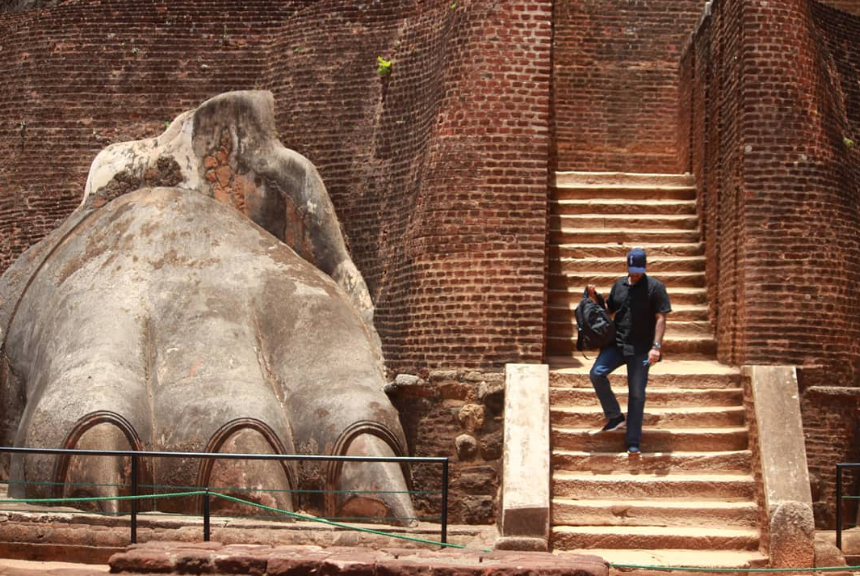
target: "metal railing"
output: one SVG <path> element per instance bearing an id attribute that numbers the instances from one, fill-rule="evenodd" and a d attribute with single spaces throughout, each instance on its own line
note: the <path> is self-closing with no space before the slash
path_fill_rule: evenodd
<path id="1" fill-rule="evenodd" d="M 178 458 L 220 460 L 253 460 L 315 462 L 330 462 L 334 461 L 349 462 L 415 464 L 421 463 L 438 464 L 442 466 L 441 490 L 440 539 L 442 544 L 447 544 L 447 518 L 449 471 L 449 459 L 445 457 L 380 457 L 358 456 L 306 455 L 213 453 L 139 451 L 118 451 L 75 449 L 58 449 L 15 447 L 0 447 L 0 453 L 81 456 L 100 456 L 129 457 L 131 462 L 130 539 L 132 544 L 137 543 L 138 498 L 140 494 L 140 458 Z M 219 495 L 206 487 L 200 487 L 202 497 L 204 541 L 209 541 L 211 533 L 210 495 Z"/>
<path id="2" fill-rule="evenodd" d="M 842 550 L 843 509 L 843 500 L 851 499 L 854 500 L 860 500 L 860 495 L 855 494 L 851 495 L 843 496 L 843 470 L 848 469 L 860 469 L 860 463 L 840 463 L 836 465 L 836 547 Z"/>

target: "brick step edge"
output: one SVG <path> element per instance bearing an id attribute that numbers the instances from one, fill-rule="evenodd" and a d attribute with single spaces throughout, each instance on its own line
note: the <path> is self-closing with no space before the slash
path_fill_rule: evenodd
<path id="1" fill-rule="evenodd" d="M 638 173 L 611 171 L 594 172 L 588 171 L 556 171 L 550 175 L 550 184 L 556 186 L 646 186 L 677 186 L 690 187 L 694 186 L 695 181 L 690 173 Z"/>
<path id="2" fill-rule="evenodd" d="M 650 427 L 693 428 L 700 427 L 714 428 L 723 426 L 730 427 L 737 427 L 745 424 L 745 411 L 743 407 L 719 407 L 696 411 L 677 411 L 669 410 L 663 411 L 647 410 L 643 416 L 643 425 Z M 550 419 L 551 425 L 562 427 L 592 429 L 600 428 L 605 424 L 606 420 L 601 410 L 581 409 L 569 409 L 561 409 L 554 406 L 551 410 Z"/>
<path id="3" fill-rule="evenodd" d="M 709 429 L 691 428 L 644 428 L 640 447 L 645 452 L 704 451 L 726 451 L 749 450 L 748 430 L 744 428 Z M 626 449 L 624 430 L 592 435 L 591 430 L 575 428 L 553 426 L 551 430 L 551 444 L 554 450 L 588 451 L 597 452 L 621 452 Z"/>
<path id="4" fill-rule="evenodd" d="M 649 385 L 647 395 L 646 406 L 655 407 L 689 407 L 708 406 L 717 407 L 721 406 L 730 407 L 743 405 L 743 389 L 735 388 L 712 389 L 708 388 L 699 389 L 663 388 L 653 388 Z M 550 387 L 550 405 L 561 406 L 596 406 L 598 401 L 593 389 L 584 387 Z M 623 389 L 621 385 L 612 388 L 620 404 L 626 406 L 629 395 L 625 384 Z"/>
<path id="5" fill-rule="evenodd" d="M 688 472 L 699 473 L 705 471 L 721 474 L 728 473 L 738 473 L 749 474 L 751 469 L 752 455 L 750 450 L 744 450 L 717 452 L 664 452 L 644 453 L 637 458 L 630 458 L 626 452 L 597 452 L 554 450 L 551 455 L 551 461 L 554 471 L 569 471 L 588 470 L 607 473 L 620 471 L 632 474 L 667 474 L 671 472 L 684 473 Z"/>
<path id="6" fill-rule="evenodd" d="M 638 534 L 632 531 L 624 531 L 612 526 L 613 531 L 591 533 L 586 530 L 566 527 L 555 527 L 552 531 L 552 539 L 554 546 L 563 549 L 613 548 L 626 549 L 649 549 L 682 548 L 702 550 L 733 550 L 756 551 L 759 546 L 759 537 L 757 531 L 747 530 L 715 530 L 713 534 L 691 535 L 688 528 L 680 528 L 674 533 L 662 531 L 651 534 Z"/>
<path id="7" fill-rule="evenodd" d="M 652 501 L 645 502 L 617 500 L 605 501 L 569 500 L 562 498 L 554 498 L 552 502 L 552 525 L 637 526 L 698 526 L 718 524 L 723 527 L 753 529 L 758 527 L 758 509 L 754 501 L 728 502 L 723 503 L 705 500 L 686 500 L 678 502 Z"/>
<path id="8" fill-rule="evenodd" d="M 675 388 L 691 390 L 718 389 L 728 389 L 741 388 L 740 376 L 725 374 L 671 374 L 649 373 L 648 386 L 649 393 L 654 387 L 665 388 Z M 578 388 L 593 389 L 588 372 L 563 374 L 550 373 L 550 388 Z M 627 373 L 613 372 L 609 377 L 610 385 L 614 388 L 627 389 Z M 596 355 L 590 355 L 592 365 Z"/>

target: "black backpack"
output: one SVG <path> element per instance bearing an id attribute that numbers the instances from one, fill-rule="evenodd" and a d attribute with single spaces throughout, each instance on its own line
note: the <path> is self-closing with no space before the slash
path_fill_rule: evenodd
<path id="1" fill-rule="evenodd" d="M 600 294 L 596 295 L 599 303 L 594 303 L 588 296 L 587 287 L 579 304 L 575 310 L 575 316 L 577 327 L 577 338 L 576 349 L 580 351 L 599 349 L 614 343 L 616 334 L 614 324 L 604 306 L 604 299 Z"/>

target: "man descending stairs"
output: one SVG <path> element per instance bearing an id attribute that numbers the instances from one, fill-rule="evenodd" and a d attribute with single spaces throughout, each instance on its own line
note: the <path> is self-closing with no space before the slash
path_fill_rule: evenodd
<path id="1" fill-rule="evenodd" d="M 740 567 L 760 561 L 756 503 L 740 379 L 737 369 L 719 364 L 707 314 L 703 248 L 699 240 L 694 187 L 689 176 L 603 173 L 557 173 L 552 204 L 547 352 L 550 369 L 553 464 L 552 536 L 554 549 L 588 549 L 615 563 Z M 632 247 L 644 247 L 649 257 L 648 274 L 665 282 L 672 303 L 663 344 L 664 361 L 651 367 L 647 390 L 641 456 L 629 457 L 625 450 L 623 431 L 593 434 L 606 422 L 588 376 L 596 354 L 575 352 L 576 333 L 573 312 L 587 284 L 595 284 L 605 296 L 614 281 L 626 274 L 625 256 Z M 623 409 L 627 398 L 627 374 L 622 366 L 609 379 Z"/>

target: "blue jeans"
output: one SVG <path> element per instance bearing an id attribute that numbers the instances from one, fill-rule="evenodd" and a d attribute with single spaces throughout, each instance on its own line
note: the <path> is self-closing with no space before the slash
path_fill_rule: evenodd
<path id="1" fill-rule="evenodd" d="M 600 402 L 604 413 L 607 418 L 613 418 L 621 415 L 621 410 L 615 395 L 611 389 L 608 375 L 620 366 L 626 363 L 627 367 L 629 396 L 626 429 L 626 446 L 639 446 L 641 440 L 643 416 L 649 367 L 643 363 L 648 359 L 648 352 L 625 357 L 619 347 L 611 346 L 601 350 L 590 372 L 590 379 Z"/>

